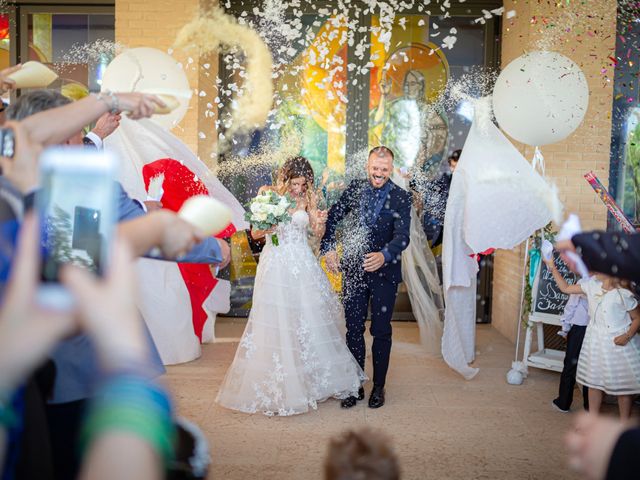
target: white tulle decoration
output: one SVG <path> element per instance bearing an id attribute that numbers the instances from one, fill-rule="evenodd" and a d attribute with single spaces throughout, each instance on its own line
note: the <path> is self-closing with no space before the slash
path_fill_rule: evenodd
<path id="1" fill-rule="evenodd" d="M 489 99 L 481 99 L 474 105 L 476 114 L 453 178 L 446 210 L 443 253 L 443 281 L 446 303 L 445 324 L 442 342 L 443 357 L 449 366 L 469 380 L 477 374 L 478 369 L 468 366 L 475 358 L 475 316 L 477 262 L 470 255 L 492 248 L 512 249 L 554 218 L 560 221 L 562 209 L 555 187 L 549 184 L 526 160 L 493 123 L 486 121 Z"/>

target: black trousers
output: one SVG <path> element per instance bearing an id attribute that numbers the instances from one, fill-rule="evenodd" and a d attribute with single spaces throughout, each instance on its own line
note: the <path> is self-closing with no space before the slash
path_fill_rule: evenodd
<path id="1" fill-rule="evenodd" d="M 567 336 L 567 348 L 565 356 L 563 369 L 561 375 L 558 395 L 556 402 L 560 408 L 568 410 L 572 403 L 575 384 L 578 361 L 587 326 L 579 326 L 573 325 Z M 588 411 L 588 399 L 587 388 L 583 386 L 584 408 Z"/>
<path id="2" fill-rule="evenodd" d="M 374 275 L 360 276 L 356 279 L 349 278 L 346 274 L 343 286 L 345 314 L 347 331 L 346 338 L 347 346 L 360 365 L 364 369 L 366 350 L 364 335 L 369 303 L 371 303 L 371 323 L 370 332 L 373 337 L 372 354 L 374 375 L 373 379 L 374 385 L 384 386 L 388 369 L 392 342 L 392 331 L 391 320 L 397 294 L 397 283 L 390 282 L 383 276 Z"/>

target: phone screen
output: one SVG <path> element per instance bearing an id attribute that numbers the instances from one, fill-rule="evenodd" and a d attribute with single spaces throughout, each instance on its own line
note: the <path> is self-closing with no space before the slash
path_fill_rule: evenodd
<path id="1" fill-rule="evenodd" d="M 103 273 L 108 262 L 109 250 L 115 226 L 117 204 L 114 176 L 114 162 L 108 154 L 86 148 L 66 148 L 44 152 L 41 163 L 41 181 L 42 189 L 38 193 L 37 203 L 40 216 L 42 259 L 41 277 L 43 282 L 57 282 L 60 266 L 69 263 L 83 267 L 99 275 Z"/>

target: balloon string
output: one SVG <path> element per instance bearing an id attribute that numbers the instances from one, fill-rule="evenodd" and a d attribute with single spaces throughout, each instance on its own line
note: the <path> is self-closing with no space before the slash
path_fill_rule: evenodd
<path id="1" fill-rule="evenodd" d="M 522 326 L 522 318 L 524 305 L 523 305 L 525 298 L 526 274 L 527 260 L 528 260 L 530 243 L 530 238 L 526 239 L 524 261 L 522 276 L 521 292 L 519 313 L 517 323 L 517 333 L 515 355 L 515 361 L 519 360 L 518 359 L 518 354 L 520 342 L 520 337 Z M 524 361 L 526 366 L 526 359 L 523 358 L 523 363 Z"/>
<path id="2" fill-rule="evenodd" d="M 539 148 L 536 145 L 532 162 L 532 167 L 535 171 L 538 166 L 543 176 L 544 174 L 545 176 L 545 165 L 544 158 Z"/>

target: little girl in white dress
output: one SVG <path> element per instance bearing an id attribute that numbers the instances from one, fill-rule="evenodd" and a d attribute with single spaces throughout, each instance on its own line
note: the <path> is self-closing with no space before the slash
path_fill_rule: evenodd
<path id="1" fill-rule="evenodd" d="M 327 214 L 314 208 L 310 190 L 313 184 L 313 172 L 307 160 L 299 156 L 287 161 L 282 168 L 277 190 L 282 194 L 286 191 L 297 200 L 296 211 L 292 212 L 291 222 L 277 227 L 278 246 L 271 244 L 271 231 L 251 231 L 254 238 L 266 237 L 266 246 L 261 254 L 255 280 L 252 307 L 247 324 L 234 359 L 222 384 L 216 400 L 222 406 L 247 413 L 284 416 L 303 413 L 316 408 L 318 403 L 332 397 L 341 399 L 356 395 L 366 377 L 347 347 L 345 340 L 343 309 L 309 244 L 308 229 L 321 238 Z"/>
<path id="2" fill-rule="evenodd" d="M 546 262 L 553 275 L 556 282 L 563 293 L 584 293 L 588 299 L 590 319 L 586 331 L 578 363 L 577 382 L 589 388 L 589 410 L 598 413 L 604 393 L 616 396 L 618 401 L 620 417 L 624 419 L 629 418 L 632 404 L 632 395 L 640 393 L 640 336 L 636 334 L 640 326 L 640 308 L 634 295 L 622 282 L 613 277 L 598 273 L 591 277 L 582 280 L 576 285 L 568 285 L 551 262 Z"/>

